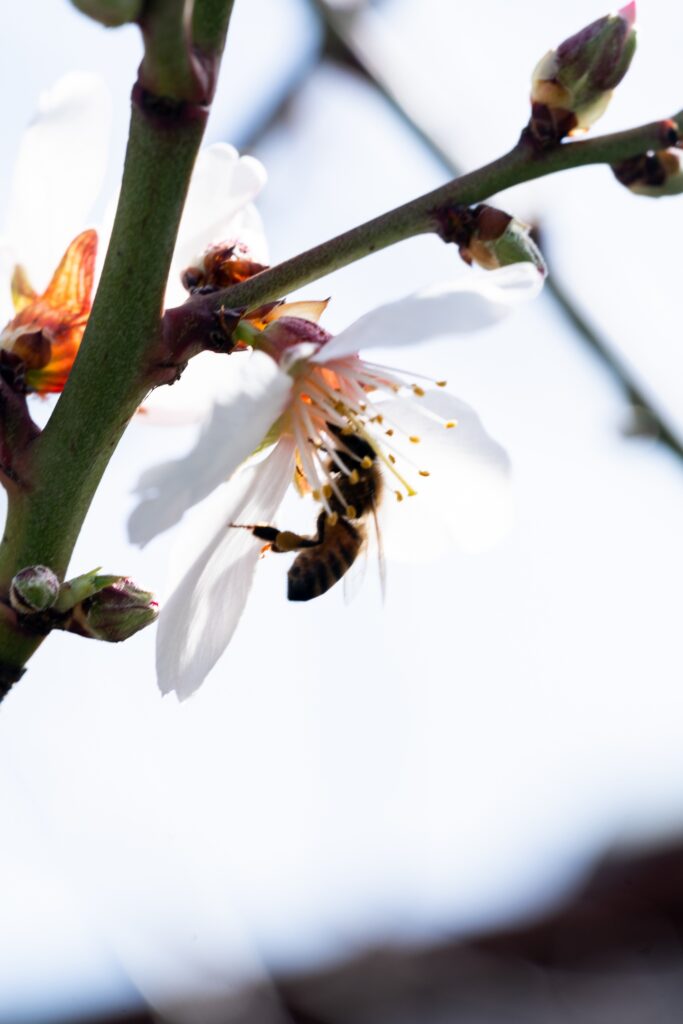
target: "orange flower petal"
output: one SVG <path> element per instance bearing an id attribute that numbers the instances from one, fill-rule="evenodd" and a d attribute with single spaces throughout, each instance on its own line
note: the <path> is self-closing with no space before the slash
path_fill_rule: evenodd
<path id="1" fill-rule="evenodd" d="M 97 242 L 97 233 L 89 229 L 76 237 L 67 249 L 45 292 L 37 297 L 21 268 L 16 268 L 12 282 L 15 302 L 20 308 L 13 320 L 5 327 L 0 338 L 0 346 L 12 352 L 24 363 L 26 385 L 39 394 L 62 391 L 76 356 L 90 312 Z"/>
<path id="2" fill-rule="evenodd" d="M 16 312 L 19 312 L 36 300 L 37 294 L 30 284 L 27 274 L 23 266 L 17 264 L 14 268 L 11 281 L 11 292 L 13 305 Z"/>
<path id="3" fill-rule="evenodd" d="M 81 233 L 69 245 L 42 298 L 48 304 L 64 313 L 68 312 L 76 314 L 88 313 L 90 309 L 90 300 L 93 283 L 98 240 L 96 231 L 91 229 Z"/>

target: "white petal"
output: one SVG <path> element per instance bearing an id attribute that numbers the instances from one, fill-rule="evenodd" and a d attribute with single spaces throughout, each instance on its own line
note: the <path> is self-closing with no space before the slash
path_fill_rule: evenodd
<path id="1" fill-rule="evenodd" d="M 63 77 L 48 91 L 41 95 L 37 115 L 23 136 L 15 169 L 9 209 L 8 236 L 16 252 L 17 261 L 26 266 L 33 285 L 42 290 L 70 241 L 87 225 L 87 218 L 100 190 L 106 166 L 111 116 L 111 100 L 103 80 L 95 74 L 72 72 Z"/>
<path id="2" fill-rule="evenodd" d="M 291 481 L 294 468 L 294 448 L 291 439 L 283 439 L 265 460 L 242 471 L 194 512 L 183 532 L 184 546 L 178 546 L 173 571 L 173 591 L 161 611 L 157 637 L 157 666 L 159 686 L 163 693 L 174 691 L 181 700 L 191 695 L 201 684 L 229 643 L 243 611 L 251 586 L 261 544 L 249 531 L 231 527 L 231 523 L 271 522 Z"/>
<path id="3" fill-rule="evenodd" d="M 413 294 L 407 298 L 383 305 L 363 316 L 322 347 L 315 361 L 321 362 L 350 355 L 369 348 L 407 345 L 429 340 L 440 335 L 471 332 L 492 325 L 507 315 L 514 306 L 537 295 L 543 286 L 543 276 L 530 264 L 521 263 L 489 272 L 472 272 L 455 281 L 450 281 Z"/>
<path id="4" fill-rule="evenodd" d="M 224 403 L 233 399 L 237 389 L 243 387 L 244 377 L 250 357 L 248 353 L 237 353 L 228 359 L 223 355 L 210 352 L 204 352 L 192 358 L 176 384 L 157 388 L 146 398 L 139 411 L 146 425 L 169 427 L 200 423 L 210 417 L 215 403 Z"/>
<path id="5" fill-rule="evenodd" d="M 210 419 L 205 424 L 193 449 L 185 456 L 151 468 L 142 475 L 135 489 L 141 500 L 131 515 L 128 524 L 129 536 L 132 542 L 142 545 L 180 520 L 187 509 L 199 502 L 228 479 L 245 459 L 251 454 L 286 407 L 291 389 L 291 379 L 280 371 L 276 363 L 262 352 L 232 355 L 229 360 L 238 362 L 230 378 L 230 393 L 214 405 Z"/>
<path id="6" fill-rule="evenodd" d="M 390 473 L 385 474 L 386 490 L 381 507 L 382 534 L 389 556 L 409 561 L 435 557 L 454 547 L 469 551 L 483 550 L 499 540 L 509 530 L 512 520 L 512 504 L 509 480 L 509 460 L 503 448 L 488 435 L 475 411 L 464 402 L 445 392 L 429 392 L 421 399 L 400 397 L 382 403 L 387 422 L 398 428 L 392 438 L 396 448 L 421 469 L 430 473 L 429 477 L 418 477 L 417 494 L 398 502 L 391 492 L 395 486 Z M 429 409 L 445 421 L 455 421 L 457 426 L 449 429 L 424 414 Z M 407 439 L 412 436 L 421 438 L 418 444 L 413 444 Z M 401 466 L 402 460 L 399 453 L 396 466 Z"/>
<path id="7" fill-rule="evenodd" d="M 173 268 L 180 272 L 201 256 L 210 244 L 237 238 L 240 227 L 253 236 L 259 235 L 259 221 L 252 211 L 245 214 L 245 208 L 259 193 L 266 181 L 266 171 L 257 159 L 247 156 L 240 157 L 235 148 L 225 143 L 218 143 L 200 151 L 190 184 L 187 201 L 180 225 Z"/>
<path id="8" fill-rule="evenodd" d="M 260 214 L 253 203 L 249 203 L 234 215 L 230 223 L 230 233 L 248 247 L 250 258 L 255 262 L 267 264 L 269 260 L 269 253 L 262 219 Z"/>

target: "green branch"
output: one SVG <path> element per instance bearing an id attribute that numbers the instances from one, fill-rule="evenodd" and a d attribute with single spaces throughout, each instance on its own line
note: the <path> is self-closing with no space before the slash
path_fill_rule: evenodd
<path id="1" fill-rule="evenodd" d="M 192 19 L 192 35 L 194 47 L 201 53 L 209 57 L 220 57 L 223 51 L 233 7 L 235 0 L 195 0 Z"/>
<path id="2" fill-rule="evenodd" d="M 441 232 L 443 215 L 452 207 L 477 203 L 518 184 L 557 172 L 594 164 L 613 164 L 630 156 L 671 145 L 676 141 L 678 125 L 683 132 L 683 111 L 670 121 L 658 121 L 630 130 L 579 142 L 569 142 L 539 153 L 524 135 L 510 152 L 482 168 L 461 176 L 427 194 L 388 212 L 228 289 L 195 299 L 187 304 L 188 310 L 208 305 L 218 312 L 222 308 L 253 308 L 263 303 L 277 299 L 330 273 L 382 249 L 419 234 Z"/>
<path id="3" fill-rule="evenodd" d="M 30 470 L 31 488 L 10 492 L 5 532 L 0 549 L 0 597 L 6 602 L 12 577 L 24 566 L 46 564 L 62 579 L 91 500 L 119 439 L 147 389 L 145 372 L 150 353 L 158 343 L 167 278 L 190 177 L 205 128 L 208 109 L 186 101 L 168 105 L 163 97 L 150 95 L 146 86 L 136 85 L 133 91 L 132 115 L 121 192 L 110 242 L 92 313 L 71 375 L 43 433 L 30 443 L 23 460 Z M 11 613 L 0 617 L 0 698 L 44 637 L 25 631 Z M 163 2 L 156 9 L 163 15 Z"/>
<path id="4" fill-rule="evenodd" d="M 139 74 L 139 80 L 144 89 L 158 97 L 178 102 L 200 99 L 196 72 L 191 56 L 190 45 L 185 18 L 186 0 L 147 0 L 139 23 L 143 34 L 145 51 Z"/>

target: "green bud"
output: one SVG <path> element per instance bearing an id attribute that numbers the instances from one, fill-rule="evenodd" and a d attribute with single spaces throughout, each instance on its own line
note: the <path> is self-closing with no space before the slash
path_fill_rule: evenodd
<path id="1" fill-rule="evenodd" d="M 48 567 L 40 565 L 26 567 L 14 576 L 11 582 L 9 595 L 12 608 L 21 615 L 36 615 L 46 611 L 54 605 L 60 589 L 60 581 L 54 572 Z"/>
<path id="2" fill-rule="evenodd" d="M 468 264 L 475 263 L 487 270 L 495 269 L 515 263 L 530 262 L 545 276 L 547 268 L 540 250 L 530 235 L 530 227 L 506 213 L 483 203 L 471 210 L 472 218 L 471 224 L 463 224 L 463 239 L 459 246 L 460 255 Z"/>
<path id="3" fill-rule="evenodd" d="M 62 613 L 68 612 L 78 604 L 93 596 L 106 587 L 116 583 L 123 578 L 117 575 L 101 575 L 99 567 L 66 582 L 62 586 L 55 606 L 55 610 Z"/>
<path id="4" fill-rule="evenodd" d="M 82 13 L 108 27 L 118 27 L 124 24 L 137 21 L 141 16 L 145 0 L 71 0 L 74 6 Z"/>
<path id="5" fill-rule="evenodd" d="M 680 149 L 672 148 L 645 154 L 626 160 L 612 168 L 618 180 L 636 194 L 656 198 L 683 194 L 683 153 Z"/>
<path id="6" fill-rule="evenodd" d="M 603 17 L 581 30 L 544 56 L 535 68 L 532 78 L 532 115 L 529 128 L 538 141 L 548 144 L 556 143 L 566 135 L 589 129 L 604 113 L 614 90 L 628 70 L 636 47 L 634 26 L 636 10 L 635 2 L 631 2 L 616 14 Z"/>
<path id="7" fill-rule="evenodd" d="M 64 628 L 88 637 L 109 642 L 119 642 L 127 639 L 156 620 L 158 613 L 158 605 L 153 594 L 138 588 L 129 578 L 119 577 L 115 581 L 75 606 Z"/>

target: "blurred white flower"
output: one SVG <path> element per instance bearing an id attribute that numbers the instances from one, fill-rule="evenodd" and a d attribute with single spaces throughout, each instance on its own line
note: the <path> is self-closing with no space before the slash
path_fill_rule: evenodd
<path id="1" fill-rule="evenodd" d="M 344 457 L 338 431 L 351 431 L 371 446 L 389 489 L 398 497 L 396 520 L 409 505 L 418 514 L 432 512 L 440 522 L 439 532 L 426 514 L 419 531 L 411 532 L 406 543 L 412 548 L 426 531 L 431 544 L 454 543 L 466 548 L 480 548 L 497 539 L 509 524 L 510 506 L 507 483 L 508 459 L 501 447 L 489 437 L 472 409 L 443 390 L 444 382 L 427 383 L 360 358 L 357 352 L 378 346 L 414 344 L 447 333 L 467 333 L 495 323 L 521 301 L 536 295 L 542 286 L 542 277 L 530 264 L 519 264 L 496 271 L 466 277 L 376 309 L 333 338 L 309 320 L 283 317 L 254 339 L 261 350 L 231 357 L 234 393 L 217 405 L 189 456 L 153 469 L 141 481 L 142 500 L 131 520 L 132 539 L 144 542 L 177 520 L 187 507 L 202 502 L 188 518 L 171 558 L 170 592 L 160 617 L 157 642 L 157 664 L 160 689 L 185 698 L 197 689 L 229 643 L 245 606 L 262 544 L 249 530 L 233 528 L 232 524 L 271 523 L 295 475 L 301 490 L 308 490 L 327 512 L 334 514 L 337 473 L 354 473 L 354 454 Z M 271 446 L 271 450 L 235 472 L 249 454 Z"/>
<path id="2" fill-rule="evenodd" d="M 111 101 L 104 81 L 94 74 L 71 72 L 59 79 L 51 88 L 40 95 L 36 115 L 23 134 L 15 163 L 5 225 L 0 236 L 0 314 L 6 321 L 12 314 L 10 285 L 14 264 L 20 264 L 26 269 L 32 285 L 41 290 L 45 287 L 70 243 L 85 227 L 92 226 L 89 218 L 101 189 L 107 165 L 111 119 Z"/>
<path id="3" fill-rule="evenodd" d="M 81 268 L 87 259 L 92 264 L 96 240 L 94 231 L 83 234 L 99 195 L 107 165 L 112 104 L 103 79 L 93 74 L 71 71 L 40 96 L 37 114 L 23 135 L 15 167 L 5 230 L 0 235 L 0 325 L 22 314 L 21 323 L 4 333 L 3 347 L 12 349 L 19 334 L 24 338 L 21 358 L 27 357 L 27 369 L 42 375 L 36 390 L 61 390 L 74 360 L 89 312 L 90 287 L 93 275 L 90 267 L 86 289 Z M 191 180 L 169 276 L 165 305 L 181 304 L 188 296 L 181 284 L 181 272 L 215 242 L 233 241 L 256 262 L 267 262 L 267 251 L 261 221 L 252 201 L 266 182 L 265 169 L 254 157 L 242 156 L 229 144 L 217 143 L 200 151 Z M 59 325 L 59 351 L 45 367 L 43 352 L 28 352 L 27 338 L 34 337 L 36 346 L 44 346 L 45 306 L 52 319 L 58 318 L 60 296 L 67 295 L 70 316 L 68 344 L 63 344 Z M 189 386 L 181 396 L 176 388 L 151 402 L 148 410 L 178 408 L 179 398 L 186 402 Z M 100 228 L 99 261 L 105 256 L 116 203 L 109 203 Z M 33 317 L 29 305 L 34 299 L 46 299 Z M 48 335 L 54 349 L 55 324 L 49 323 Z M 52 278 L 59 265 L 62 280 Z"/>
<path id="4" fill-rule="evenodd" d="M 266 171 L 262 164 L 252 156 L 241 156 L 234 147 L 226 143 L 215 143 L 200 150 L 193 172 L 181 221 L 170 271 L 165 303 L 167 307 L 182 304 L 188 297 L 180 281 L 184 269 L 198 261 L 209 247 L 217 243 L 239 243 L 253 261 L 265 264 L 269 259 L 261 218 L 252 202 L 266 183 Z"/>

